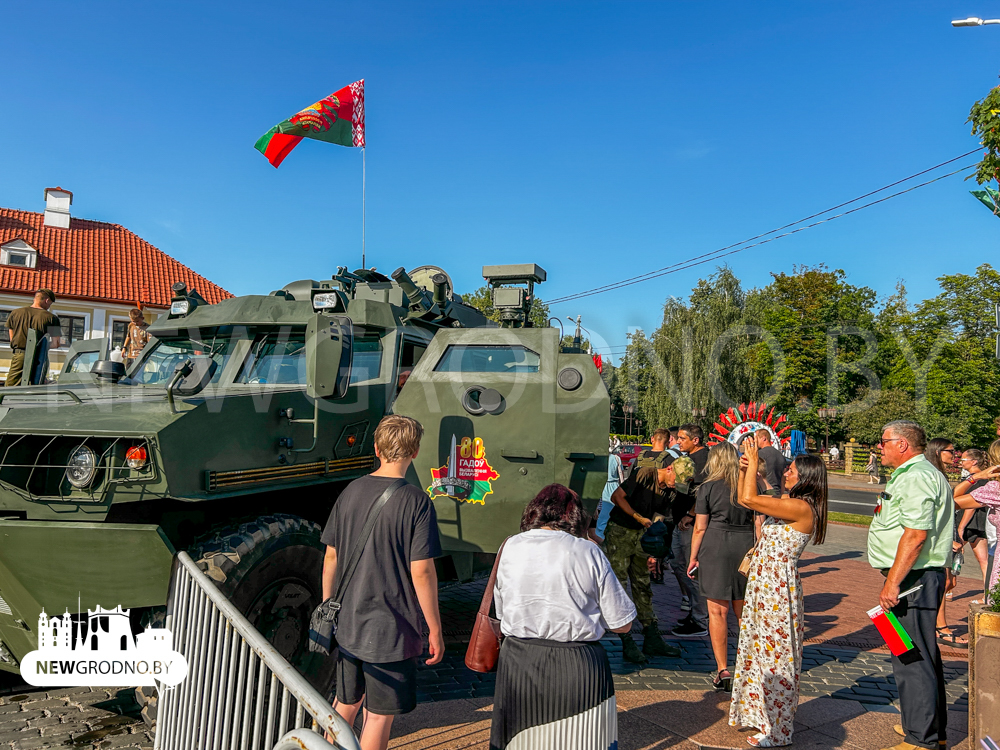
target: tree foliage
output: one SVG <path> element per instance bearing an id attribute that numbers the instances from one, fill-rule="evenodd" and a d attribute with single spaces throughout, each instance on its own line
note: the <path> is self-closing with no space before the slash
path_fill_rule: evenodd
<path id="1" fill-rule="evenodd" d="M 787 414 L 792 424 L 820 441 L 827 426 L 832 440 L 850 438 L 869 444 L 878 439 L 883 423 L 906 417 L 920 421 L 931 436 L 943 436 L 963 446 L 986 445 L 993 439 L 993 417 L 1000 413 L 1000 366 L 993 355 L 993 305 L 1000 301 L 1000 273 L 983 263 L 973 275 L 959 274 L 940 277 L 940 294 L 910 307 L 903 284 L 882 300 L 871 288 L 849 284 L 843 270 L 800 266 L 787 273 L 774 273 L 770 285 L 746 292 L 728 267 L 699 282 L 687 299 L 667 298 L 661 325 L 649 335 L 640 330 L 633 334 L 621 363 L 607 379 L 617 414 L 629 403 L 647 430 L 691 420 L 692 408 L 707 408 L 706 427 L 714 416 L 735 403 L 750 401 L 764 402 Z M 819 407 L 836 405 L 839 415 L 827 425 L 817 417 Z"/>
<path id="2" fill-rule="evenodd" d="M 972 107 L 967 122 L 972 124 L 972 134 L 979 137 L 983 146 L 986 150 L 977 167 L 975 177 L 980 186 L 995 180 L 1000 181 L 1000 133 L 1000 86 L 992 89 L 983 100 L 977 101 Z"/>
<path id="3" fill-rule="evenodd" d="M 746 320 L 746 295 L 734 274 L 727 268 L 721 268 L 708 279 L 699 281 L 687 302 L 671 297 L 665 302 L 662 325 L 648 339 L 641 330 L 631 335 L 627 352 L 619 367 L 612 394 L 614 404 L 620 408 L 626 404 L 635 404 L 644 424 L 665 426 L 691 421 L 693 408 L 705 408 L 710 415 L 745 400 L 755 398 L 764 388 L 763 380 L 753 370 L 753 347 L 760 335 Z"/>

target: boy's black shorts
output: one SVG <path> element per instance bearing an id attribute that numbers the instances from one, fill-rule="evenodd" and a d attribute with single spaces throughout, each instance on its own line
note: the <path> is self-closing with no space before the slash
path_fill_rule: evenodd
<path id="1" fill-rule="evenodd" d="M 368 663 L 339 648 L 336 697 L 341 703 L 354 704 L 364 697 L 366 709 L 372 713 L 382 715 L 408 714 L 416 708 L 416 657 L 400 661 L 385 663 Z"/>

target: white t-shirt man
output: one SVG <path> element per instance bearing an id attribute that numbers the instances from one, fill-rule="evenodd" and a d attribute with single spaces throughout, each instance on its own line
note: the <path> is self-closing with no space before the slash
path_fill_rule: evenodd
<path id="1" fill-rule="evenodd" d="M 637 617 L 635 607 L 613 572 L 604 552 L 592 542 L 562 531 L 533 529 L 511 537 L 502 550 L 494 594 L 497 617 L 501 620 L 501 630 L 504 635 L 522 638 L 539 638 L 563 642 L 585 642 L 598 640 L 609 630 L 623 627 Z"/>
<path id="2" fill-rule="evenodd" d="M 839 457 L 839 450 L 835 445 L 830 447 L 829 452 L 831 460 L 837 460 Z"/>

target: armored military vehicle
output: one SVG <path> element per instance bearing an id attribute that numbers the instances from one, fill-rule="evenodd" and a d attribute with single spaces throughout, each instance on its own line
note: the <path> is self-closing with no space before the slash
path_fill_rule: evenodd
<path id="1" fill-rule="evenodd" d="M 500 323 L 495 324 L 453 292 L 450 276 L 434 266 L 382 274 L 341 268 L 330 280 L 296 281 L 266 296 L 244 296 L 209 305 L 194 291 L 176 283 L 170 311 L 151 326 L 152 340 L 129 367 L 107 360 L 106 341 L 80 342 L 56 384 L 0 388 L 0 668 L 13 671 L 36 643 L 38 613 L 120 605 L 148 618 L 165 604 L 174 552 L 186 548 L 220 587 L 289 660 L 320 684 L 328 683 L 330 662 L 306 650 L 309 613 L 320 602 L 321 527 L 344 484 L 374 469 L 373 429 L 390 411 L 417 418 L 427 430 L 409 479 L 434 499 L 446 557 L 438 563 L 443 578 L 467 579 L 518 526 L 524 505 L 545 485 L 557 481 L 573 488 L 594 508 L 606 477 L 609 396 L 590 355 L 561 346 L 559 330 L 531 326 L 527 317 L 536 284 L 545 280 L 544 269 L 530 265 L 484 267 Z"/>

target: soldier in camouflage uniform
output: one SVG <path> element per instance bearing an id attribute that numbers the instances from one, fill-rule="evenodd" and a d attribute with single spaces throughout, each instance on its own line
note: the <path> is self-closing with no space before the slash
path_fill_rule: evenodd
<path id="1" fill-rule="evenodd" d="M 630 634 L 621 634 L 624 659 L 641 664 L 647 661 L 646 656 L 679 656 L 681 650 L 662 641 L 652 607 L 652 595 L 647 561 L 649 557 L 641 548 L 640 539 L 656 513 L 666 513 L 668 484 L 672 484 L 672 455 L 663 451 L 667 437 L 667 430 L 657 430 L 652 437 L 652 449 L 641 453 L 628 479 L 613 494 L 612 501 L 615 505 L 607 524 L 604 548 L 612 568 L 624 588 L 631 582 L 631 595 L 637 610 L 637 618 L 643 627 L 644 639 L 641 652 Z"/>

